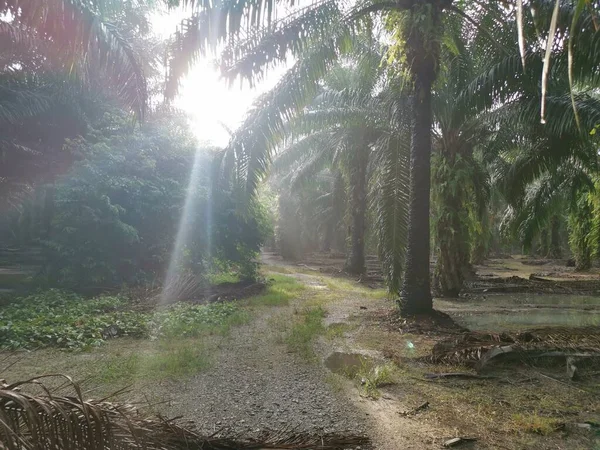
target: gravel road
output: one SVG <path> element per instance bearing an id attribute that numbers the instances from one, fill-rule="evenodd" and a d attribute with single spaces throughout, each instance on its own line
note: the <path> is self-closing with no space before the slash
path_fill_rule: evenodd
<path id="1" fill-rule="evenodd" d="M 169 415 L 179 415 L 195 421 L 202 432 L 242 433 L 246 436 L 256 436 L 265 430 L 292 429 L 299 432 L 309 432 L 315 434 L 346 431 L 355 434 L 364 434 L 366 427 L 363 416 L 342 393 L 335 392 L 326 380 L 328 372 L 321 364 L 307 362 L 294 353 L 288 353 L 286 345 L 278 341 L 273 330 L 273 320 L 284 320 L 285 313 L 293 314 L 293 307 L 276 307 L 277 317 L 272 307 L 249 324 L 233 330 L 232 335 L 222 342 L 220 351 L 212 368 L 183 383 L 173 394 Z"/>

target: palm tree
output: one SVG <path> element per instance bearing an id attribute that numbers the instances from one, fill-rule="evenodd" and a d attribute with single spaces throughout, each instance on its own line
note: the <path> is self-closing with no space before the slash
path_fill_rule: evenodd
<path id="1" fill-rule="evenodd" d="M 333 249 L 339 252 L 345 250 L 344 218 L 346 211 L 346 196 L 345 181 L 341 171 L 327 168 L 307 177 L 307 183 L 300 183 L 292 174 L 297 172 L 293 170 L 280 176 L 274 171 L 270 178 L 270 183 L 279 194 L 277 234 L 279 250 L 285 259 L 299 259 L 305 251 L 319 249 L 324 252 L 328 252 Z M 298 170 L 303 171 L 301 162 L 298 166 Z M 277 166 L 278 160 L 276 159 L 273 166 Z"/>
<path id="2" fill-rule="evenodd" d="M 126 105 L 132 107 L 141 118 L 145 114 L 147 96 L 146 87 L 146 79 L 141 65 L 129 41 L 121 32 L 116 23 L 107 20 L 105 16 L 116 11 L 110 9 L 111 3 L 100 0 L 85 2 L 78 0 L 46 0 L 42 1 L 4 0 L 0 5 L 0 38 L 3 44 L 0 49 L 2 66 L 0 70 L 5 74 L 17 74 L 22 70 L 62 69 L 69 73 L 75 72 L 84 80 L 99 72 L 104 73 L 112 85 L 117 87 L 118 96 Z M 127 6 L 122 4 L 118 11 L 123 14 Z M 23 111 L 26 115 L 32 111 Z"/>
<path id="3" fill-rule="evenodd" d="M 369 160 L 372 148 L 389 126 L 389 118 L 385 116 L 385 70 L 377 64 L 381 59 L 381 54 L 367 46 L 358 46 L 362 51 L 355 59 L 334 67 L 324 79 L 325 86 L 304 114 L 287 123 L 286 128 L 293 137 L 291 143 L 275 161 L 275 168 L 289 170 L 291 163 L 301 162 L 295 171 L 292 189 L 327 166 L 332 166 L 346 175 L 349 192 L 348 215 L 350 216 L 345 271 L 359 276 L 365 272 L 365 243 Z"/>
<path id="4" fill-rule="evenodd" d="M 471 258 L 472 229 L 485 213 L 488 200 L 488 177 L 484 167 L 478 161 L 476 153 L 479 148 L 488 144 L 492 135 L 490 125 L 484 118 L 485 103 L 479 104 L 468 92 L 469 84 L 477 72 L 499 52 L 496 48 L 489 48 L 488 41 L 483 39 L 478 32 L 468 33 L 467 25 L 455 20 L 448 20 L 446 36 L 447 43 L 441 47 L 441 73 L 433 95 L 435 126 L 433 133 L 435 156 L 433 162 L 433 209 L 436 264 L 434 272 L 434 287 L 437 294 L 446 297 L 456 297 L 462 288 L 464 280 L 472 271 Z M 484 52 L 487 58 L 480 58 Z"/>
<path id="5" fill-rule="evenodd" d="M 568 36 L 569 27 L 577 26 L 577 46 L 559 45 L 552 50 L 552 64 L 549 73 L 545 96 L 540 91 L 536 71 L 546 64 L 544 56 L 532 49 L 525 49 L 525 70 L 515 55 L 507 56 L 491 66 L 471 83 L 471 90 L 483 93 L 483 98 L 497 98 L 499 103 L 491 107 L 490 120 L 494 121 L 498 130 L 511 130 L 493 146 L 486 150 L 486 158 L 491 164 L 492 175 L 509 206 L 507 217 L 527 248 L 544 227 L 552 225 L 553 247 L 556 251 L 559 220 L 557 220 L 559 210 L 568 212 L 572 247 L 581 254 L 579 268 L 589 265 L 588 236 L 592 235 L 592 211 L 586 199 L 594 189 L 593 181 L 599 169 L 597 138 L 589 133 L 600 120 L 600 102 L 595 93 L 600 81 L 597 70 L 600 60 L 596 47 L 600 34 L 594 26 L 595 14 L 578 12 L 577 5 L 561 5 L 555 24 L 558 35 Z M 552 3 L 541 2 L 535 22 L 529 21 L 523 31 L 529 42 L 535 41 L 537 26 L 552 22 L 555 15 Z M 545 125 L 540 124 L 538 119 L 542 113 L 545 117 Z"/>
<path id="6" fill-rule="evenodd" d="M 0 3 L 0 106 L 0 150 L 3 160 L 0 176 L 0 201 L 13 207 L 19 205 L 30 191 L 34 182 L 43 183 L 69 166 L 73 155 L 63 147 L 65 138 L 83 135 L 86 130 L 85 117 L 91 103 L 98 103 L 97 91 L 107 92 L 134 111 L 140 120 L 145 114 L 147 100 L 146 75 L 155 74 L 156 67 L 149 51 L 137 52 L 147 42 L 147 8 L 140 3 L 103 1 L 85 2 L 66 0 L 33 1 L 8 0 Z"/>
<path id="7" fill-rule="evenodd" d="M 380 11 L 404 16 L 402 31 L 398 36 L 405 39 L 407 60 L 412 78 L 414 95 L 412 104 L 414 117 L 411 144 L 411 189 L 406 267 L 402 291 L 403 309 L 408 314 L 432 311 L 429 275 L 429 217 L 431 130 L 432 126 L 431 89 L 437 74 L 442 15 L 445 10 L 460 12 L 449 0 L 408 1 L 362 4 L 346 13 L 333 1 L 318 3 L 265 28 L 260 27 L 271 20 L 274 5 L 260 1 L 232 5 L 226 1 L 209 8 L 203 8 L 190 20 L 183 24 L 175 44 L 176 52 L 172 62 L 173 76 L 169 85 L 171 94 L 176 91 L 177 80 L 189 67 L 194 57 L 216 42 L 228 41 L 244 30 L 243 23 L 260 30 L 251 32 L 251 37 L 226 52 L 223 59 L 226 74 L 232 78 L 239 76 L 250 79 L 261 75 L 265 67 L 285 59 L 289 53 L 297 55 L 308 47 L 320 48 L 320 56 L 302 72 L 298 72 L 306 66 L 306 60 L 299 61 L 294 105 L 281 104 L 270 123 L 275 124 L 281 118 L 300 111 L 306 103 L 307 93 L 314 93 L 316 86 L 315 80 L 321 78 L 334 61 L 347 51 L 351 25 L 367 20 L 369 14 Z M 271 152 L 273 146 L 258 142 L 240 144 L 240 137 L 248 131 L 243 128 L 231 144 L 247 149 L 245 158 L 255 159 L 257 163 L 254 167 L 251 161 L 244 163 L 244 167 L 251 167 L 264 172 L 270 157 L 254 156 L 251 152 Z M 256 186 L 256 177 L 250 171 L 248 187 L 252 189 Z M 224 21 L 228 21 L 228 27 L 219 27 Z"/>

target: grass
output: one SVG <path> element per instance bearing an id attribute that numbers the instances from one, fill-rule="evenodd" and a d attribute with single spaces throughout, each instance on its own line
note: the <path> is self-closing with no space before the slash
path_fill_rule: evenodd
<path id="1" fill-rule="evenodd" d="M 381 365 L 372 364 L 371 361 L 365 358 L 361 367 L 355 377 L 361 384 L 365 396 L 372 399 L 378 399 L 381 395 L 379 388 L 396 383 L 396 377 L 397 367 L 392 363 L 388 363 Z"/>
<path id="2" fill-rule="evenodd" d="M 272 273 L 289 274 L 295 273 L 290 270 L 284 267 L 280 266 L 266 265 L 262 265 L 262 267 L 263 271 Z"/>
<path id="3" fill-rule="evenodd" d="M 523 414 L 519 413 L 512 416 L 512 421 L 515 431 L 520 432 L 540 434 L 545 436 L 560 429 L 562 425 L 561 421 L 555 418 L 544 417 L 537 414 Z"/>
<path id="4" fill-rule="evenodd" d="M 269 285 L 264 293 L 247 299 L 246 302 L 249 306 L 284 306 L 288 305 L 290 301 L 298 296 L 298 294 L 306 289 L 305 285 L 292 277 L 278 274 L 269 274 Z"/>
<path id="5" fill-rule="evenodd" d="M 320 280 L 332 291 L 338 292 L 343 291 L 349 291 L 363 296 L 368 298 L 379 299 L 388 297 L 388 292 L 384 289 L 373 289 L 365 286 L 357 282 L 343 278 L 333 277 L 321 277 Z"/>
<path id="6" fill-rule="evenodd" d="M 220 273 L 212 274 L 207 277 L 209 283 L 213 285 L 217 285 L 227 283 L 236 283 L 240 281 L 240 277 L 237 273 L 229 272 L 224 272 Z"/>
<path id="7" fill-rule="evenodd" d="M 154 347 L 150 347 L 144 350 L 120 356 L 116 355 L 100 361 L 97 378 L 103 383 L 129 382 L 166 379 L 187 377 L 203 371 L 210 367 L 210 355 L 200 339 L 178 339 L 161 342 Z"/>
<path id="8" fill-rule="evenodd" d="M 202 320 L 189 315 L 185 309 L 170 313 L 173 322 L 168 322 L 169 338 L 161 340 L 152 346 L 144 344 L 141 351 L 111 356 L 102 363 L 98 376 L 101 382 L 108 383 L 120 381 L 139 381 L 186 377 L 210 368 L 211 351 L 207 349 L 202 338 L 208 335 L 228 335 L 232 328 L 251 321 L 251 313 L 245 308 L 238 308 L 234 312 L 219 320 L 199 327 L 197 322 Z M 269 285 L 264 293 L 247 299 L 240 303 L 251 307 L 278 306 L 288 305 L 290 301 L 306 288 L 304 284 L 298 282 L 295 278 L 277 274 L 269 276 Z M 324 328 L 321 322 L 325 310 L 314 308 L 302 314 L 303 320 L 291 327 L 286 343 L 296 351 L 307 356 L 312 350 L 313 333 Z M 277 323 L 287 323 L 284 319 Z"/>
<path id="9" fill-rule="evenodd" d="M 339 374 L 333 373 L 328 373 L 325 378 L 326 383 L 329 385 L 333 392 L 339 393 L 344 391 L 345 387 L 345 381 L 343 376 Z"/>
<path id="10" fill-rule="evenodd" d="M 339 339 L 344 337 L 344 334 L 356 328 L 356 325 L 343 322 L 338 323 L 333 323 L 328 326 L 326 332 L 326 337 L 331 340 Z"/>
<path id="11" fill-rule="evenodd" d="M 288 305 L 307 288 L 295 278 L 279 274 L 269 274 L 269 285 L 263 294 L 234 303 L 203 305 L 178 304 L 150 313 L 140 313 L 128 328 L 140 324 L 140 334 L 105 340 L 100 346 L 85 346 L 86 351 L 68 352 L 57 349 L 55 345 L 30 352 L 18 352 L 5 361 L 0 354 L 0 368 L 3 378 L 14 380 L 29 378 L 32 374 L 49 373 L 63 373 L 73 375 L 79 380 L 87 380 L 84 384 L 93 387 L 94 396 L 99 397 L 111 394 L 119 389 L 130 386 L 134 396 L 163 380 L 189 377 L 209 369 L 214 355 L 223 346 L 223 337 L 227 337 L 233 328 L 249 322 L 255 315 L 254 308 Z M 89 322 L 87 318 L 112 324 L 120 321 L 130 313 L 127 300 L 120 297 L 83 301 L 79 297 L 55 291 L 43 293 L 37 300 L 33 298 L 24 303 L 13 303 L 13 326 L 17 325 L 25 332 L 30 329 L 30 321 L 35 320 L 42 314 L 53 322 L 48 324 L 55 335 L 62 336 L 65 330 L 79 331 L 83 323 L 96 334 L 95 322 Z M 290 321 L 291 310 L 282 310 L 277 323 L 285 325 L 280 333 L 290 346 L 304 355 L 310 355 L 314 333 L 325 330 L 321 322 L 324 310 L 312 308 L 305 313 L 304 309 Z M 164 389 L 151 389 L 160 397 Z M 9 331 L 0 329 L 0 337 Z M 4 309 L 0 316 L 11 312 Z M 225 276 L 220 281 L 230 281 Z M 41 303 L 47 310 L 41 311 Z"/>
<path id="12" fill-rule="evenodd" d="M 297 353 L 306 359 L 310 360 L 314 359 L 315 354 L 313 348 L 313 344 L 317 337 L 325 333 L 326 329 L 321 320 L 325 317 L 326 311 L 320 306 L 305 308 L 298 312 L 300 317 L 290 328 L 284 340 L 290 351 Z"/>
<path id="13" fill-rule="evenodd" d="M 226 335 L 232 326 L 246 323 L 249 319 L 249 314 L 236 303 L 216 303 L 204 305 L 185 303 L 178 303 L 150 311 L 140 311 L 128 298 L 121 296 L 103 296 L 91 299 L 87 299 L 73 293 L 54 289 L 50 289 L 15 299 L 11 303 L 0 309 L 0 348 L 10 349 L 56 347 L 74 350 L 86 350 L 103 345 L 109 337 L 164 338 L 182 337 L 183 338 L 214 334 Z"/>

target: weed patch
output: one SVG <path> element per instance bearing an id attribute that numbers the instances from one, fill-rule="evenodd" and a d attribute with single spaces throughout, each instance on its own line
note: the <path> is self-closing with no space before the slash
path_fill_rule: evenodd
<path id="1" fill-rule="evenodd" d="M 388 297 L 388 292 L 384 289 L 372 289 L 353 281 L 342 278 L 330 277 L 322 277 L 321 280 L 330 290 L 335 292 L 346 291 L 350 291 L 366 297 L 376 299 Z"/>
<path id="2" fill-rule="evenodd" d="M 562 424 L 558 419 L 545 417 L 536 414 L 513 414 L 512 420 L 515 431 L 520 432 L 533 433 L 543 435 L 547 435 L 558 430 Z"/>
<path id="3" fill-rule="evenodd" d="M 299 354 L 306 359 L 310 359 L 314 358 L 314 353 L 313 346 L 314 340 L 325 332 L 325 327 L 321 321 L 325 316 L 325 311 L 322 307 L 318 306 L 304 309 L 300 313 L 300 319 L 290 329 L 285 339 L 285 341 L 290 351 L 295 352 Z"/>
<path id="4" fill-rule="evenodd" d="M 271 272 L 283 274 L 289 274 L 293 273 L 292 271 L 286 268 L 281 266 L 263 265 L 262 267 L 265 272 Z"/>
<path id="5" fill-rule="evenodd" d="M 305 285 L 296 280 L 295 278 L 277 274 L 272 274 L 269 280 L 269 284 L 265 292 L 262 294 L 248 299 L 247 304 L 251 306 L 283 306 L 288 305 L 290 300 L 296 298 L 298 294 L 306 289 Z"/>
<path id="6" fill-rule="evenodd" d="M 334 323 L 327 327 L 326 336 L 327 338 L 332 340 L 342 338 L 346 332 L 348 332 L 355 328 L 355 326 L 344 322 Z"/>
<path id="7" fill-rule="evenodd" d="M 395 366 L 390 363 L 372 366 L 367 363 L 365 363 L 358 372 L 357 377 L 359 379 L 364 391 L 364 395 L 373 399 L 378 399 L 381 395 L 379 388 L 395 383 L 395 379 L 394 375 L 395 371 Z"/>
<path id="8" fill-rule="evenodd" d="M 102 383 L 128 382 L 174 378 L 189 376 L 207 369 L 210 365 L 209 354 L 200 341 L 192 339 L 179 339 L 175 340 L 165 340 L 137 352 L 125 355 L 115 356 L 99 361 L 97 376 Z"/>
<path id="9" fill-rule="evenodd" d="M 220 273 L 210 274 L 207 278 L 208 282 L 213 285 L 217 285 L 227 283 L 235 283 L 240 282 L 240 277 L 237 273 L 229 272 L 218 272 Z"/>
<path id="10" fill-rule="evenodd" d="M 226 335 L 231 327 L 245 323 L 249 320 L 249 314 L 232 303 L 218 303 L 207 305 L 191 305 L 183 303 L 179 303 L 155 314 L 150 320 L 150 329 L 153 337 L 175 338 L 180 337 L 186 338 L 214 334 Z"/>

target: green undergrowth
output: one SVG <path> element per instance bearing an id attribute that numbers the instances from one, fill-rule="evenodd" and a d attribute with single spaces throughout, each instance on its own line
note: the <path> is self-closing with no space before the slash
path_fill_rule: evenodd
<path id="1" fill-rule="evenodd" d="M 369 361 L 365 360 L 355 376 L 360 383 L 364 394 L 367 398 L 378 399 L 381 395 L 380 388 L 388 385 L 395 384 L 396 380 L 397 368 L 393 363 L 387 363 L 383 365 L 372 365 Z"/>
<path id="2" fill-rule="evenodd" d="M 75 294 L 57 290 L 50 290 L 26 297 L 14 298 L 0 313 L 0 349 L 40 349 L 39 351 L 23 353 L 30 356 L 11 367 L 5 375 L 17 379 L 29 376 L 32 371 L 72 374 L 93 382 L 99 393 L 107 394 L 121 387 L 132 386 L 136 389 L 153 382 L 190 376 L 203 371 L 210 367 L 214 355 L 233 327 L 249 322 L 258 308 L 285 305 L 301 294 L 306 287 L 294 278 L 277 274 L 269 275 L 268 286 L 263 294 L 236 302 L 199 305 L 180 303 L 151 312 L 136 310 L 136 305 L 123 296 L 103 296 L 88 300 Z M 294 328 L 290 345 L 308 354 L 311 330 L 321 327 L 321 318 L 324 312 L 320 310 L 317 321 L 313 312 L 299 315 L 301 326 Z M 61 352 L 55 349 L 90 350 L 89 352 Z M 112 331 L 116 333 L 111 338 L 106 334 Z"/>
<path id="3" fill-rule="evenodd" d="M 313 345 L 317 337 L 325 333 L 326 329 L 323 323 L 323 319 L 326 313 L 322 306 L 313 306 L 304 308 L 296 312 L 298 317 L 296 321 L 290 328 L 285 338 L 285 342 L 289 350 L 298 354 L 306 359 L 313 359 L 315 355 Z"/>
<path id="4" fill-rule="evenodd" d="M 290 300 L 296 298 L 300 293 L 306 289 L 306 286 L 294 278 L 279 274 L 268 274 L 268 285 L 264 293 L 261 294 L 248 299 L 246 303 L 251 306 L 284 306 L 289 304 Z"/>
<path id="5" fill-rule="evenodd" d="M 529 414 L 517 413 L 512 416 L 512 424 L 515 431 L 518 432 L 533 433 L 543 435 L 547 435 L 558 430 L 563 424 L 559 419 L 550 417 L 545 417 L 538 414 Z"/>
<path id="6" fill-rule="evenodd" d="M 290 270 L 284 267 L 280 266 L 267 265 L 263 265 L 262 268 L 264 271 L 269 272 L 284 274 L 291 274 L 294 273 Z"/>
<path id="7" fill-rule="evenodd" d="M 14 299 L 0 310 L 0 349 L 32 349 L 48 347 L 81 350 L 101 346 L 108 338 L 121 337 L 163 339 L 199 337 L 205 335 L 226 335 L 232 327 L 246 323 L 250 320 L 250 311 L 243 306 L 273 306 L 286 305 L 306 287 L 294 278 L 273 273 L 265 293 L 240 302 L 218 303 L 206 305 L 179 303 L 152 311 L 140 311 L 126 296 L 102 296 L 91 299 L 84 298 L 74 293 L 53 289 L 45 290 L 29 296 Z M 232 274 L 225 274 L 221 281 L 234 279 Z"/>
<path id="8" fill-rule="evenodd" d="M 180 303 L 152 312 L 136 311 L 126 297 L 116 296 L 103 296 L 92 299 L 86 299 L 72 293 L 52 289 L 32 295 L 16 299 L 0 311 L 0 347 L 7 349 L 55 347 L 70 349 L 85 349 L 101 345 L 106 339 L 118 337 L 152 338 L 195 337 L 207 334 L 226 334 L 231 326 L 248 321 L 248 314 L 233 303 L 219 303 L 207 305 L 196 305 Z"/>
<path id="9" fill-rule="evenodd" d="M 164 379 L 190 376 L 205 370 L 210 367 L 211 359 L 211 352 L 197 339 L 167 339 L 150 346 L 146 345 L 140 351 L 123 355 L 115 355 L 98 362 L 96 378 L 99 382 L 107 384 L 114 383 Z"/>
<path id="10" fill-rule="evenodd" d="M 351 292 L 370 298 L 378 299 L 379 298 L 385 298 L 389 295 L 386 289 L 374 289 L 359 283 L 355 281 L 342 278 L 332 277 L 320 277 L 321 281 L 332 291 L 339 293 L 342 292 Z"/>
<path id="11" fill-rule="evenodd" d="M 227 283 L 237 283 L 241 281 L 239 274 L 232 272 L 220 272 L 215 274 L 210 274 L 207 278 L 208 283 L 212 285 L 217 285 Z"/>
<path id="12" fill-rule="evenodd" d="M 345 334 L 355 329 L 358 325 L 342 322 L 338 323 L 333 323 L 328 326 L 326 333 L 326 337 L 331 340 L 339 339 L 343 338 Z"/>

